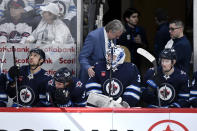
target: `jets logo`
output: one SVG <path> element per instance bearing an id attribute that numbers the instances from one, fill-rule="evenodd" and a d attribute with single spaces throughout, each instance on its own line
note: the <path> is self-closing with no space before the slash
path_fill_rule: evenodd
<path id="1" fill-rule="evenodd" d="M 26 86 L 21 86 L 19 90 L 19 101 L 21 105 L 27 106 L 31 105 L 34 101 L 35 100 L 35 96 L 34 92 L 30 87 Z"/>
<path id="2" fill-rule="evenodd" d="M 104 94 L 109 96 L 109 93 L 113 98 L 117 98 L 120 97 L 123 91 L 123 87 L 121 82 L 117 79 L 116 78 L 112 78 L 111 83 L 110 85 L 110 79 L 108 79 L 104 82 L 103 87 Z"/>
<path id="3" fill-rule="evenodd" d="M 53 86 L 54 82 L 55 81 L 52 80 L 48 81 L 48 85 Z"/>
<path id="4" fill-rule="evenodd" d="M 167 104 L 169 104 L 174 100 L 175 96 L 175 90 L 173 86 L 171 84 L 167 83 L 162 83 L 159 87 L 159 96 L 161 100 L 162 103 L 166 105 Z"/>
<path id="5" fill-rule="evenodd" d="M 20 33 L 16 31 L 12 31 L 9 36 L 9 42 L 12 43 L 19 43 L 21 39 L 21 34 Z"/>
<path id="6" fill-rule="evenodd" d="M 66 72 L 68 73 L 64 73 L 65 77 L 69 77 L 70 76 L 70 72 Z"/>
<path id="7" fill-rule="evenodd" d="M 81 87 L 82 85 L 81 81 L 79 81 L 76 83 L 76 87 Z"/>

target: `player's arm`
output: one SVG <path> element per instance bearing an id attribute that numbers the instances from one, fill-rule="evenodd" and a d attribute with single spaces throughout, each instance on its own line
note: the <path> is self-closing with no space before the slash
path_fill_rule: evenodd
<path id="1" fill-rule="evenodd" d="M 148 103 L 148 106 L 152 107 L 152 105 L 156 105 L 157 103 L 157 85 L 154 79 L 154 70 L 155 69 L 151 68 L 145 73 L 142 84 L 142 101 L 146 103 L 147 105 Z"/>
<path id="2" fill-rule="evenodd" d="M 71 97 L 73 104 L 74 107 L 85 107 L 86 105 L 87 99 L 85 86 L 83 85 L 81 81 L 77 81 L 75 86 L 75 90 L 71 93 L 72 97 Z"/>
<path id="3" fill-rule="evenodd" d="M 1 73 L 3 74 L 0 74 L 0 107 L 6 107 L 8 101 L 8 97 L 5 88 L 6 90 L 6 82 L 7 80 L 5 74 Z"/>
<path id="4" fill-rule="evenodd" d="M 87 95 L 88 96 L 90 92 L 99 93 L 97 94 L 102 94 L 102 85 L 97 82 L 96 77 L 96 76 L 90 78 L 89 79 L 85 86 L 86 91 Z"/>
<path id="5" fill-rule="evenodd" d="M 141 95 L 141 86 L 140 88 L 141 77 L 137 68 L 135 65 L 133 65 L 134 71 L 132 72 L 133 76 L 133 78 L 131 78 L 132 80 L 129 86 L 126 87 L 124 92 L 122 96 L 122 100 L 128 103 L 130 107 L 132 107 L 137 106 L 135 105 L 139 102 Z"/>
<path id="6" fill-rule="evenodd" d="M 197 107 L 197 73 L 196 71 L 193 75 L 192 83 L 190 91 L 190 96 L 189 100 L 192 106 L 193 107 Z"/>
<path id="7" fill-rule="evenodd" d="M 39 100 L 37 104 L 36 103 L 36 107 L 47 107 L 52 106 L 52 103 L 50 101 L 50 90 L 52 85 L 53 87 L 53 81 L 51 77 L 47 78 L 49 79 L 44 80 L 42 84 L 44 85 L 40 88 L 39 93 Z"/>
<path id="8" fill-rule="evenodd" d="M 16 96 L 16 84 L 15 77 L 16 79 L 19 75 L 21 69 L 17 66 L 12 66 L 9 70 L 6 76 L 7 82 L 8 80 L 8 84 L 6 90 L 6 91 L 10 98 L 11 97 L 12 98 Z"/>
<path id="9" fill-rule="evenodd" d="M 189 99 L 190 93 L 189 95 L 190 90 L 189 79 L 186 75 L 183 75 L 179 77 L 183 79 L 180 80 L 180 85 L 178 89 L 176 90 L 178 91 L 177 94 L 177 100 L 168 107 L 171 107 L 179 108 L 184 107 L 188 107 L 189 105 Z"/>

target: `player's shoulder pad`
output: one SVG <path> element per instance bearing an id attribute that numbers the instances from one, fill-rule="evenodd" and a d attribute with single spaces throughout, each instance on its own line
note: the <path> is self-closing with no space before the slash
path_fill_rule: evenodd
<path id="1" fill-rule="evenodd" d="M 48 85 L 52 86 L 56 84 L 55 83 L 53 79 L 51 79 L 48 81 Z"/>
<path id="2" fill-rule="evenodd" d="M 52 77 L 51 73 L 50 75 L 48 71 L 46 71 L 45 70 L 44 75 L 48 77 Z"/>
<path id="3" fill-rule="evenodd" d="M 125 62 L 123 63 L 124 67 L 137 68 L 137 66 L 133 63 L 127 62 Z"/>
<path id="4" fill-rule="evenodd" d="M 75 87 L 80 88 L 84 85 L 83 84 L 78 78 L 74 77 L 72 78 L 74 83 L 75 83 Z"/>
<path id="5" fill-rule="evenodd" d="M 106 62 L 104 61 L 97 61 L 94 66 L 97 66 L 106 65 Z"/>
<path id="6" fill-rule="evenodd" d="M 150 68 L 145 72 L 144 76 L 144 80 L 145 79 L 151 78 L 154 74 L 155 71 L 154 68 Z"/>
<path id="7" fill-rule="evenodd" d="M 98 61 L 100 62 L 96 62 L 94 66 L 96 70 L 99 69 L 107 68 L 106 67 L 106 62 L 104 61 Z"/>
<path id="8" fill-rule="evenodd" d="M 185 71 L 175 68 L 175 72 L 174 70 L 175 74 L 177 71 L 177 74 L 180 74 L 182 76 L 187 76 L 187 73 Z"/>
<path id="9" fill-rule="evenodd" d="M 178 79 L 183 80 L 189 79 L 189 77 L 185 71 L 177 69 L 176 67 L 174 72 Z"/>

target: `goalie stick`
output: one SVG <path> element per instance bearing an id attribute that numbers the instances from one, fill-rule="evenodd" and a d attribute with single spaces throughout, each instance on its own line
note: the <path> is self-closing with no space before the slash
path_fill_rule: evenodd
<path id="1" fill-rule="evenodd" d="M 156 60 L 154 56 L 144 49 L 142 48 L 138 48 L 137 51 L 137 53 L 143 56 L 147 59 L 152 63 L 153 63 L 155 72 L 155 76 L 157 73 L 157 64 Z"/>
<path id="2" fill-rule="evenodd" d="M 153 63 L 155 74 L 154 74 L 157 78 L 157 64 L 156 60 L 154 56 L 144 49 L 142 48 L 138 48 L 137 51 L 137 53 L 143 56 L 147 59 L 152 63 Z M 157 92 L 158 102 L 158 106 L 161 107 L 161 104 L 159 92 L 159 88 L 157 86 Z"/>

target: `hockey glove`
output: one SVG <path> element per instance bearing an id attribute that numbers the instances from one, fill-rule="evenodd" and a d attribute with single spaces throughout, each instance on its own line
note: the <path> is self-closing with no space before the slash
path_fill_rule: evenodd
<path id="1" fill-rule="evenodd" d="M 54 95 L 54 99 L 56 100 L 54 100 L 56 104 L 58 104 L 63 105 L 68 103 L 70 99 L 70 97 L 69 93 L 70 95 L 69 91 L 63 88 L 59 88 L 55 90 Z"/>
<path id="2" fill-rule="evenodd" d="M 9 69 L 8 73 L 9 77 L 13 80 L 18 76 L 19 76 L 19 67 L 17 66 L 13 66 Z"/>
<path id="3" fill-rule="evenodd" d="M 147 82 L 146 82 L 148 86 L 147 88 L 149 93 L 154 94 L 156 90 L 158 87 L 156 83 L 152 80 L 147 80 Z"/>

